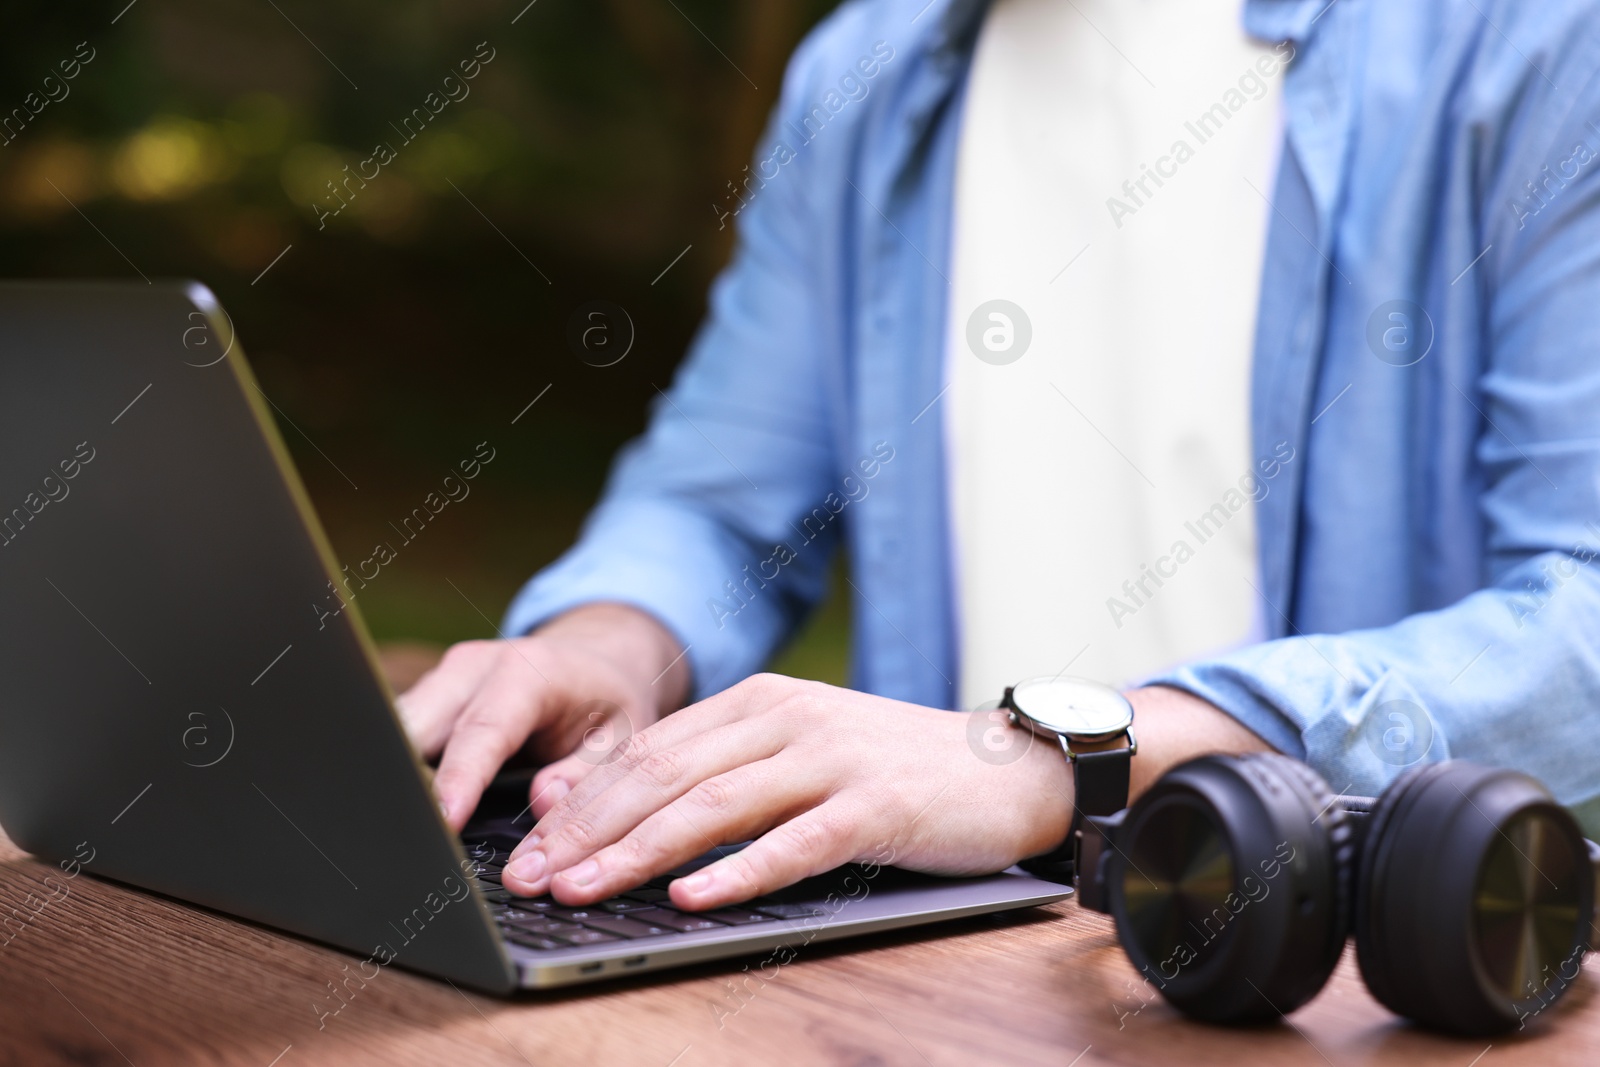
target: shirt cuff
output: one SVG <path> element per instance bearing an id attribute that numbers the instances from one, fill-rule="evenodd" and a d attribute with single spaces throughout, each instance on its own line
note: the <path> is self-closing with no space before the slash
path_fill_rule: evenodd
<path id="1" fill-rule="evenodd" d="M 782 590 L 762 585 L 742 569 L 746 554 L 724 528 L 667 501 L 634 500 L 601 504 L 576 546 L 524 585 L 507 610 L 502 629 L 507 636 L 523 635 L 563 612 L 584 604 L 604 601 L 624 603 L 650 614 L 673 634 L 690 667 L 692 699 L 699 701 L 757 672 L 786 630 Z M 741 583 L 729 594 L 726 583 Z"/>
<path id="2" fill-rule="evenodd" d="M 1172 686 L 1208 701 L 1244 725 L 1277 751 L 1311 764 L 1336 792 L 1376 795 L 1401 771 L 1414 763 L 1450 758 L 1450 745 L 1443 726 L 1425 712 L 1425 700 L 1402 673 L 1360 660 L 1348 642 L 1333 634 L 1285 638 L 1259 644 L 1158 675 L 1145 683 Z"/>

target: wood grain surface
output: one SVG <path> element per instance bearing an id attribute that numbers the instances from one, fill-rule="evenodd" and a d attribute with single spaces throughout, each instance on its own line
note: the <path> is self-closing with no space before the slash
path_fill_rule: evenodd
<path id="1" fill-rule="evenodd" d="M 715 1064 L 944 1065 L 996 1064 L 1237 1066 L 1247 1064 L 1403 1065 L 1413 1067 L 1593 1064 L 1600 1061 L 1600 1004 L 1592 960 L 1567 998 L 1513 1035 L 1470 1041 L 1441 1038 L 1404 1025 L 1365 993 L 1350 952 L 1327 988 L 1310 1004 L 1278 1024 L 1245 1031 L 1190 1024 L 1137 984 L 1107 920 L 1067 902 L 1047 908 L 807 949 L 781 970 L 730 961 L 561 993 L 526 994 L 504 1002 L 391 968 L 354 993 L 340 1014 L 320 1020 L 314 1007 L 353 956 L 83 875 L 69 881 L 0 838 L 0 917 L 19 912 L 0 937 L 0 1064 L 154 1065 L 475 1064 L 690 1067 Z"/>

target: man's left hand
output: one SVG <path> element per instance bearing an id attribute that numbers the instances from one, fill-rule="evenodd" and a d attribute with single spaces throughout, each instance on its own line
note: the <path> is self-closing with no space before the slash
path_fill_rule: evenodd
<path id="1" fill-rule="evenodd" d="M 950 875 L 990 873 L 1057 846 L 1067 832 L 1072 806 L 1072 771 L 1057 745 L 1020 740 L 1027 750 L 1013 760 L 984 759 L 969 741 L 969 717 L 774 674 L 759 675 L 665 718 L 633 736 L 549 809 L 514 853 L 502 879 L 506 888 L 528 896 L 548 892 L 571 906 L 596 902 L 639 885 L 720 845 L 752 840 L 748 846 L 672 883 L 670 897 L 679 908 L 705 909 L 743 901 L 852 861 L 888 863 L 911 870 Z"/>

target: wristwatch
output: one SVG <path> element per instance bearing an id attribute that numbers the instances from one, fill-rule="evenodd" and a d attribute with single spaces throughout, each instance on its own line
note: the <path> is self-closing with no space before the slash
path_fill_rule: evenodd
<path id="1" fill-rule="evenodd" d="M 1132 704 L 1116 689 L 1087 679 L 1068 677 L 1040 677 L 1021 682 L 1007 688 L 999 706 L 1009 712 L 1009 722 L 1059 744 L 1066 758 L 1074 765 L 1075 799 L 1071 824 L 1065 841 L 1051 852 L 1022 861 L 1019 865 L 1031 874 L 1051 880 L 1070 883 L 1074 875 L 1080 828 L 1086 815 L 1107 816 L 1125 808 L 1129 799 L 1130 762 L 1138 747 L 1131 729 L 1134 714 Z M 1098 744 L 1125 737 L 1127 745 L 1100 749 Z M 1092 752 L 1073 747 L 1093 743 L 1098 745 Z"/>

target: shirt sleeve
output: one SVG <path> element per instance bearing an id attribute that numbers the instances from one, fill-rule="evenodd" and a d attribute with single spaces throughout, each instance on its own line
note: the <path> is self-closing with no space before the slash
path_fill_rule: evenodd
<path id="1" fill-rule="evenodd" d="M 1594 165 L 1533 220 L 1514 219 L 1489 181 L 1484 241 L 1497 246 L 1487 265 L 1486 363 L 1477 381 L 1458 384 L 1482 416 L 1475 454 L 1485 480 L 1479 503 L 1486 536 L 1485 586 L 1453 604 L 1368 631 L 1290 636 L 1165 673 L 1151 681 L 1189 691 L 1222 708 L 1279 750 L 1309 761 L 1340 791 L 1374 794 L 1411 763 L 1458 757 L 1517 767 L 1539 776 L 1594 834 L 1600 830 L 1600 800 L 1595 770 L 1600 733 L 1600 361 L 1600 165 Z M 1591 84 L 1577 106 L 1547 101 L 1561 131 L 1536 151 L 1516 152 L 1503 168 L 1509 189 L 1530 160 L 1589 137 L 1581 117 L 1593 113 L 1597 93 Z"/>

